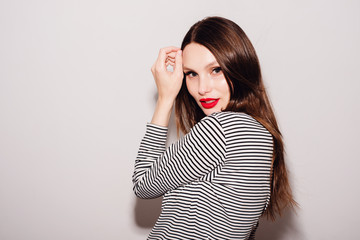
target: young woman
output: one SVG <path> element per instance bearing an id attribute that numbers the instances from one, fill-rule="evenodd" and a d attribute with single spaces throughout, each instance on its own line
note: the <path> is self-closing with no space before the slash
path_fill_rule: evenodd
<path id="1" fill-rule="evenodd" d="M 158 58 L 152 67 L 152 71 L 158 90 L 158 98 L 152 121 L 148 125 L 137 156 L 133 178 L 135 194 L 141 198 L 155 198 L 163 195 L 162 212 L 150 234 L 148 239 L 253 239 L 261 215 L 265 214 L 273 219 L 285 208 L 295 204 L 288 181 L 284 158 L 283 144 L 280 132 L 263 84 L 259 62 L 252 44 L 240 27 L 230 20 L 219 17 L 209 17 L 193 25 L 184 38 L 181 48 L 169 47 L 161 49 Z M 178 129 L 182 130 L 186 135 L 166 149 L 167 127 L 174 102 Z M 173 66 L 173 71 L 166 70 L 169 65 Z"/>

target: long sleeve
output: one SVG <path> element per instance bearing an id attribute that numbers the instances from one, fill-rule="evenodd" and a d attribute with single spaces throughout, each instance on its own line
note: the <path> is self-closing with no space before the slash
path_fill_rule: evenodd
<path id="1" fill-rule="evenodd" d="M 192 128 L 190 132 L 178 141 L 166 148 L 167 128 L 149 124 L 141 143 L 135 165 L 135 170 L 133 175 L 134 191 L 136 195 L 142 198 L 152 198 L 164 195 L 161 213 L 154 227 L 149 235 L 148 239 L 237 239 L 246 240 L 253 239 L 260 217 L 270 200 L 271 186 L 271 168 L 273 153 L 273 141 L 271 133 L 251 116 L 240 112 L 218 112 L 204 118 Z"/>
<path id="2" fill-rule="evenodd" d="M 134 191 L 137 196 L 141 198 L 153 198 L 161 196 L 166 192 L 179 186 L 201 178 L 216 168 L 224 163 L 226 149 L 225 136 L 221 125 L 214 115 L 206 117 L 193 127 L 189 133 L 166 149 L 167 128 L 151 124 L 147 124 L 146 132 L 141 142 L 135 164 L 135 168 L 133 176 Z"/>

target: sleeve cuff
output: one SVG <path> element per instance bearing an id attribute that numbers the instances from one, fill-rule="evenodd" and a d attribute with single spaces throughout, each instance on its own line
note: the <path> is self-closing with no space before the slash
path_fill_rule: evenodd
<path id="1" fill-rule="evenodd" d="M 147 139 L 151 141 L 161 143 L 164 145 L 166 144 L 168 128 L 154 124 L 150 123 L 147 123 L 146 128 L 145 139 Z"/>

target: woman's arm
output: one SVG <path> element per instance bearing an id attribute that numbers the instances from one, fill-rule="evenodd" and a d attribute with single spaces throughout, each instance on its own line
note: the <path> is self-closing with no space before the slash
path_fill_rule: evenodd
<path id="1" fill-rule="evenodd" d="M 206 117 L 201 121 L 183 138 L 171 146 L 165 151 L 167 128 L 173 104 L 182 84 L 183 79 L 182 60 L 181 51 L 175 47 L 168 47 L 160 50 L 158 58 L 151 69 L 158 89 L 158 98 L 151 124 L 148 124 L 146 133 L 141 143 L 135 165 L 135 169 L 133 177 L 134 186 L 134 190 L 137 196 L 144 198 L 152 198 L 160 196 L 170 189 L 174 189 L 181 185 L 198 179 L 207 174 L 223 162 L 225 154 L 225 139 L 221 125 L 214 116 Z M 167 65 L 173 65 L 173 71 L 167 71 Z"/>
<path id="2" fill-rule="evenodd" d="M 226 149 L 225 144 L 225 138 L 222 127 L 214 115 L 206 117 L 193 127 L 191 131 L 178 141 L 165 150 L 167 128 L 148 123 L 146 133 L 141 143 L 135 165 L 135 169 L 133 177 L 134 191 L 137 196 L 143 198 L 153 198 L 161 196 L 166 192 L 182 185 L 199 179 L 224 163 Z"/>
<path id="3" fill-rule="evenodd" d="M 168 47 L 160 49 L 158 58 L 154 64 L 151 69 L 153 75 L 157 86 L 158 92 L 158 98 L 156 106 L 151 123 L 162 126 L 168 126 L 169 121 L 172 108 L 176 97 L 181 87 L 183 78 L 182 59 L 182 52 L 179 48 L 175 47 Z M 169 65 L 173 66 L 173 71 L 168 71 L 167 68 Z"/>

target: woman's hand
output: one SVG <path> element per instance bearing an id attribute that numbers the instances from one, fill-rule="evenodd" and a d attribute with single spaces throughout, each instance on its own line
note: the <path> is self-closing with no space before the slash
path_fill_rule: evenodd
<path id="1" fill-rule="evenodd" d="M 167 47 L 161 49 L 158 57 L 151 69 L 153 75 L 157 86 L 158 92 L 158 99 L 156 107 L 151 123 L 163 126 L 168 126 L 172 108 L 177 95 L 181 88 L 183 79 L 182 58 L 182 52 L 180 48 L 174 47 Z M 170 64 L 173 68 L 173 71 L 169 71 L 167 68 Z"/>
<path id="2" fill-rule="evenodd" d="M 180 48 L 174 47 L 168 47 L 160 49 L 158 57 L 156 61 L 153 65 L 151 69 L 154 78 L 157 86 L 158 92 L 158 101 L 170 101 L 173 103 L 182 85 L 183 76 L 182 61 L 182 52 Z M 170 64 L 173 67 L 173 71 L 170 71 L 167 69 Z"/>

